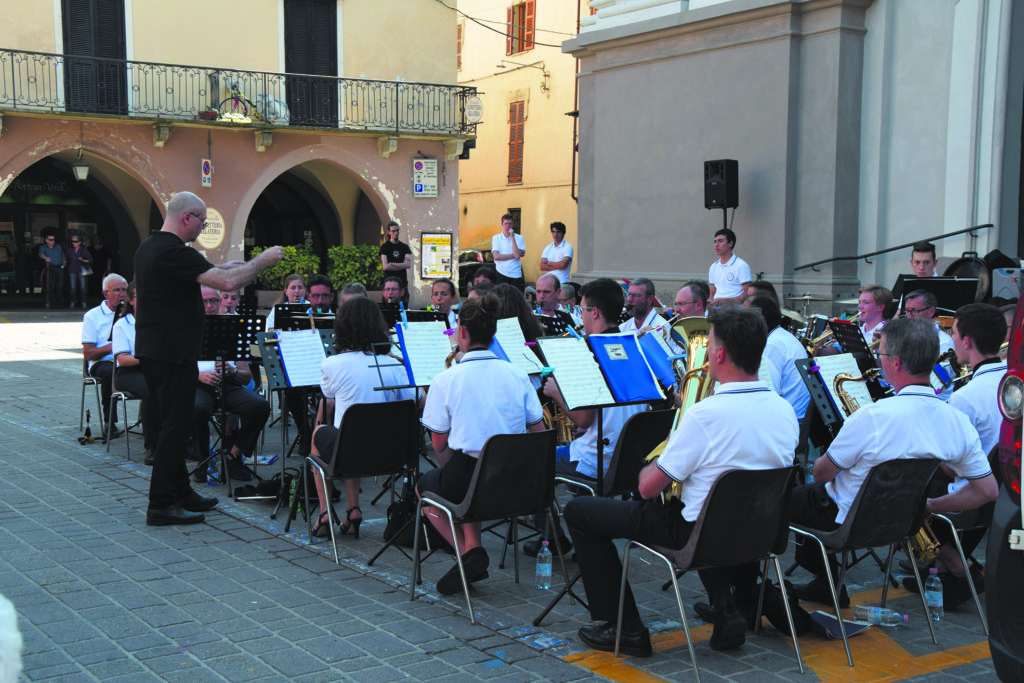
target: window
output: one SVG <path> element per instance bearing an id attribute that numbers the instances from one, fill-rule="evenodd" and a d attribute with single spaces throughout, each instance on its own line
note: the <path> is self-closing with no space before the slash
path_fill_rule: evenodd
<path id="1" fill-rule="evenodd" d="M 510 104 L 509 117 L 509 145 L 508 184 L 521 184 L 523 171 L 524 119 L 525 101 L 517 101 Z"/>
<path id="2" fill-rule="evenodd" d="M 120 0 L 62 0 L 63 38 L 66 61 L 65 95 L 69 111 L 127 115 L 127 100 L 126 45 L 124 1 Z"/>
<path id="3" fill-rule="evenodd" d="M 460 22 L 457 26 L 457 70 L 462 71 L 462 53 L 464 25 Z"/>
<path id="4" fill-rule="evenodd" d="M 535 37 L 535 12 L 536 0 L 526 0 L 513 5 L 507 9 L 507 26 L 506 55 L 512 55 L 533 49 Z"/>
<path id="5" fill-rule="evenodd" d="M 513 232 L 517 234 L 521 234 L 521 208 L 518 207 L 514 208 L 508 208 L 506 212 L 508 214 L 512 217 L 513 223 Z"/>
<path id="6" fill-rule="evenodd" d="M 338 122 L 337 17 L 337 3 L 333 0 L 284 0 L 285 69 L 287 73 L 320 76 L 325 78 L 289 76 L 287 80 L 287 102 L 290 112 L 291 125 L 336 126 Z"/>

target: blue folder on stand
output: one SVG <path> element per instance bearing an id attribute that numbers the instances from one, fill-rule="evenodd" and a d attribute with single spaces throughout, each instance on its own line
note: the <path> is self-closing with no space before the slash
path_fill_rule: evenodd
<path id="1" fill-rule="evenodd" d="M 631 334 L 592 335 L 588 337 L 591 348 L 601 368 L 616 401 L 621 403 L 658 400 L 666 398 L 657 383 L 653 372 L 640 348 L 637 338 Z"/>

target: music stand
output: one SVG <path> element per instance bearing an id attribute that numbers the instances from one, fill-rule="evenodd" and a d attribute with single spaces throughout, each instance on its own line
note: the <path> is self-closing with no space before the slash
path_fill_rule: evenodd
<path id="1" fill-rule="evenodd" d="M 249 361 L 251 357 L 250 346 L 256 342 L 265 325 L 265 317 L 261 315 L 246 316 L 241 315 L 206 316 L 204 320 L 203 339 L 201 356 L 205 359 L 213 358 L 216 363 L 231 361 Z M 221 434 L 220 446 L 215 453 L 205 455 L 190 475 L 203 470 L 204 466 L 214 457 L 218 457 L 221 464 L 220 478 L 228 487 L 228 496 L 232 497 L 229 462 L 236 462 L 252 474 L 259 482 L 263 480 L 256 472 L 225 448 L 224 434 Z M 222 390 L 217 390 L 221 426 L 225 429 L 227 413 L 223 399 Z M 218 372 L 223 381 L 222 370 Z"/>
<path id="2" fill-rule="evenodd" d="M 928 291 L 935 296 L 938 306 L 954 313 L 960 307 L 967 304 L 976 302 L 979 288 L 979 278 L 970 278 L 939 276 L 922 278 L 912 274 L 900 274 L 897 279 L 893 292 L 894 300 L 899 302 L 899 311 L 905 310 L 905 299 L 909 293 L 918 290 Z"/>
<path id="3" fill-rule="evenodd" d="M 834 319 L 827 322 L 828 326 L 832 331 L 837 342 L 840 346 L 843 353 L 850 353 L 871 356 L 872 353 L 857 323 L 843 320 Z"/>
<path id="4" fill-rule="evenodd" d="M 564 311 L 558 310 L 554 316 L 550 316 L 542 314 L 536 316 L 544 331 L 544 336 L 561 336 L 568 333 L 568 328 L 575 328 L 575 324 L 571 317 Z"/>

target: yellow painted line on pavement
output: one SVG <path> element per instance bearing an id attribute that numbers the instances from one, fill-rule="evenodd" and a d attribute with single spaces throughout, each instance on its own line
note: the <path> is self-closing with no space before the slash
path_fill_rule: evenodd
<path id="1" fill-rule="evenodd" d="M 9 320 L 5 318 L 0 318 L 0 322 L 8 324 L 10 324 L 10 320 Z"/>

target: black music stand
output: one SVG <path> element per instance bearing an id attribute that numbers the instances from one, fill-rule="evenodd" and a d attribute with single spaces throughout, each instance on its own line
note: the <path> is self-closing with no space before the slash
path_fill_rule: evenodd
<path id="1" fill-rule="evenodd" d="M 979 288 L 979 278 L 943 276 L 921 278 L 913 274 L 902 274 L 898 277 L 893 289 L 894 300 L 899 302 L 899 311 L 905 310 L 905 300 L 908 294 L 916 290 L 926 290 L 935 296 L 939 307 L 954 313 L 961 306 L 976 302 Z"/>
<path id="2" fill-rule="evenodd" d="M 213 358 L 217 363 L 228 361 L 249 361 L 251 357 L 250 346 L 255 343 L 265 327 L 265 317 L 261 315 L 243 316 L 245 315 L 206 316 L 204 320 L 202 351 L 201 356 L 205 359 Z M 233 456 L 225 446 L 225 434 L 221 433 L 220 446 L 215 453 L 205 455 L 190 475 L 202 470 L 212 458 L 218 458 L 221 466 L 219 479 L 228 485 L 228 496 L 232 497 L 229 462 L 233 461 L 251 473 L 259 482 L 263 479 L 239 458 Z M 218 398 L 221 429 L 226 429 L 227 413 L 222 396 L 218 393 Z"/>
<path id="3" fill-rule="evenodd" d="M 832 331 L 837 342 L 840 346 L 843 353 L 850 353 L 870 356 L 872 353 L 857 323 L 849 321 L 834 319 L 827 322 L 828 326 Z"/>
<path id="4" fill-rule="evenodd" d="M 555 316 L 551 316 L 540 314 L 536 316 L 544 331 L 544 336 L 561 336 L 567 333 L 570 328 L 575 328 L 575 323 L 566 311 L 557 310 Z"/>
<path id="5" fill-rule="evenodd" d="M 446 327 L 448 323 L 447 317 L 442 312 L 438 311 L 418 309 L 405 310 L 406 322 L 427 322 L 436 321 L 445 323 Z M 387 325 L 388 329 L 393 329 L 402 321 L 401 312 L 398 308 L 391 308 L 384 304 L 380 304 L 380 309 Z"/>

